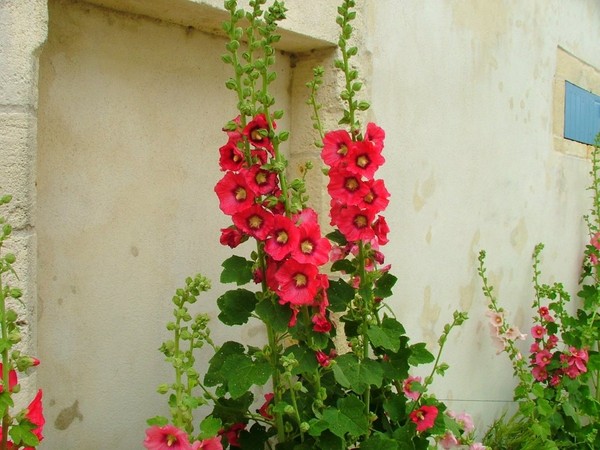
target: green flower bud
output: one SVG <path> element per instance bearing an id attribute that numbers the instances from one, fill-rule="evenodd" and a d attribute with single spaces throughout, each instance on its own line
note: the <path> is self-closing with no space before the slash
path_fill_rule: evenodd
<path id="1" fill-rule="evenodd" d="M 157 392 L 161 394 L 165 394 L 169 392 L 170 386 L 167 384 L 162 384 L 157 387 Z"/>
<path id="2" fill-rule="evenodd" d="M 310 425 L 306 422 L 302 422 L 300 425 L 300 431 L 304 433 L 308 432 L 310 428 Z"/>

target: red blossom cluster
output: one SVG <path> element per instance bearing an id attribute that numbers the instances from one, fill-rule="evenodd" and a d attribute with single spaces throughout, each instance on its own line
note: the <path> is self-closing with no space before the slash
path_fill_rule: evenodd
<path id="1" fill-rule="evenodd" d="M 331 131 L 326 134 L 323 141 L 322 159 L 330 168 L 328 190 L 331 197 L 331 207 L 330 211 L 331 225 L 337 227 L 350 244 L 361 241 L 371 244 L 376 256 L 382 259 L 382 255 L 376 252 L 379 246 L 388 243 L 389 228 L 383 216 L 379 215 L 389 204 L 389 194 L 382 180 L 373 178 L 375 173 L 385 160 L 381 153 L 384 148 L 385 131 L 373 123 L 368 123 L 363 140 L 353 140 L 350 134 L 344 130 Z M 342 251 L 337 250 L 340 259 L 353 250 L 351 245 Z"/>
<path id="2" fill-rule="evenodd" d="M 221 230 L 221 244 L 234 248 L 252 236 L 263 246 L 266 257 L 264 263 L 257 261 L 254 280 L 259 283 L 264 281 L 267 287 L 278 296 L 280 304 L 288 304 L 293 313 L 289 326 L 294 326 L 299 309 L 303 306 L 312 307 L 312 319 L 314 332 L 327 332 L 331 329 L 326 310 L 328 303 L 326 292 L 329 285 L 327 276 L 320 273 L 319 267 L 328 262 L 331 245 L 328 239 L 322 236 L 316 213 L 310 207 L 293 214 L 286 210 L 280 176 L 272 164 L 277 158 L 269 134 L 269 127 L 276 128 L 275 121 L 269 122 L 264 114 L 258 114 L 245 127 L 241 126 L 239 117 L 232 122 L 236 128 L 228 131 L 228 142 L 220 150 L 220 169 L 226 173 L 214 188 L 220 202 L 220 209 L 232 219 L 233 225 Z"/>
<path id="3" fill-rule="evenodd" d="M 532 327 L 531 333 L 535 340 L 530 349 L 530 361 L 534 378 L 540 382 L 548 382 L 550 386 L 556 386 L 560 383 L 562 376 L 567 375 L 570 379 L 575 379 L 581 374 L 587 372 L 588 352 L 584 349 L 578 349 L 572 346 L 568 348 L 568 351 L 562 351 L 557 348 L 559 340 L 558 336 L 549 330 L 556 328 L 548 325 L 555 322 L 554 318 L 546 306 L 541 306 L 538 311 L 539 317 L 539 323 Z"/>

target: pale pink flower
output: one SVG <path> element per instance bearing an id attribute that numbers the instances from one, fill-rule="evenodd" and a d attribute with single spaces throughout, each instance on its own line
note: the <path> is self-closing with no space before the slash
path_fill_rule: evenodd
<path id="1" fill-rule="evenodd" d="M 600 250 L 600 232 L 599 232 L 595 234 L 591 237 L 590 243 L 594 248 Z"/>
<path id="2" fill-rule="evenodd" d="M 489 448 L 480 443 L 474 443 L 469 446 L 469 450 L 486 450 Z"/>
<path id="3" fill-rule="evenodd" d="M 475 427 L 471 415 L 465 412 L 463 412 L 458 414 L 454 417 L 461 427 L 463 428 L 464 432 L 469 433 L 473 431 L 474 431 Z"/>
<path id="4" fill-rule="evenodd" d="M 410 376 L 403 381 L 403 391 L 406 397 L 413 400 L 418 400 L 420 393 L 412 390 L 412 382 L 422 383 L 422 378 L 418 376 Z"/>
<path id="5" fill-rule="evenodd" d="M 525 334 L 521 333 L 519 329 L 518 328 L 513 326 L 508 329 L 505 333 L 505 337 L 508 339 L 513 340 L 513 341 L 518 339 L 520 340 L 524 340 L 528 336 Z"/>
<path id="6" fill-rule="evenodd" d="M 444 449 L 449 449 L 457 447 L 459 444 L 458 440 L 456 438 L 451 431 L 447 431 L 444 436 L 439 442 L 439 445 Z"/>
<path id="7" fill-rule="evenodd" d="M 502 326 L 504 323 L 504 317 L 502 313 L 488 310 L 487 312 L 486 310 L 486 314 L 490 319 L 490 324 L 494 327 L 498 328 Z"/>

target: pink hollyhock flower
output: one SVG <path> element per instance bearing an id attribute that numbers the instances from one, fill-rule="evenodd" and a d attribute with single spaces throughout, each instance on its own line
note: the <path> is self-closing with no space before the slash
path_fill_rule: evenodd
<path id="1" fill-rule="evenodd" d="M 589 358 L 588 354 L 586 350 L 580 350 L 573 347 L 569 347 L 570 355 L 565 358 L 568 366 L 566 373 L 571 379 L 576 378 L 579 374 L 587 372 L 587 363 Z"/>
<path id="2" fill-rule="evenodd" d="M 236 213 L 232 216 L 232 220 L 238 229 L 247 234 L 254 237 L 259 240 L 265 240 L 272 227 L 274 217 L 272 213 L 266 210 L 261 206 L 257 204 L 253 204 L 252 206 Z"/>
<path id="3" fill-rule="evenodd" d="M 148 450 L 191 450 L 192 448 L 189 442 L 187 434 L 182 430 L 172 425 L 167 425 L 162 427 L 153 426 L 146 430 L 146 438 L 143 443 L 145 448 Z"/>
<path id="4" fill-rule="evenodd" d="M 547 331 L 543 326 L 539 325 L 536 325 L 531 328 L 531 335 L 536 339 L 541 339 L 546 335 Z"/>
<path id="5" fill-rule="evenodd" d="M 264 113 L 261 113 L 254 117 L 254 119 L 248 123 L 242 132 L 254 146 L 266 149 L 268 151 L 273 155 L 273 147 L 268 135 L 269 131 L 269 127 L 268 122 Z M 272 124 L 274 129 L 276 128 L 276 124 L 273 120 Z"/>
<path id="6" fill-rule="evenodd" d="M 435 406 L 423 405 L 418 410 L 412 411 L 409 415 L 411 421 L 415 423 L 417 432 L 422 432 L 433 427 L 438 414 L 438 410 Z"/>
<path id="7" fill-rule="evenodd" d="M 242 136 L 241 131 L 241 117 L 239 114 L 238 116 L 231 120 L 227 125 L 222 128 L 222 131 L 225 131 L 230 138 L 234 138 L 241 139 Z M 234 128 L 235 129 L 230 129 L 230 128 Z"/>
<path id="8" fill-rule="evenodd" d="M 366 141 L 370 141 L 373 145 L 377 152 L 381 152 L 384 146 L 385 131 L 374 123 L 371 122 L 367 124 L 366 131 L 364 139 Z"/>
<path id="9" fill-rule="evenodd" d="M 228 215 L 232 215 L 249 207 L 254 204 L 255 196 L 251 189 L 248 186 L 244 175 L 240 173 L 227 172 L 221 180 L 216 185 L 214 189 L 219 199 L 222 212 Z"/>
<path id="10" fill-rule="evenodd" d="M 549 309 L 547 306 L 543 306 L 539 308 L 538 312 L 541 318 L 547 322 L 554 322 L 554 318 L 550 315 Z"/>
<path id="11" fill-rule="evenodd" d="M 239 171 L 242 167 L 244 163 L 244 155 L 242 151 L 238 148 L 237 143 L 240 142 L 239 139 L 234 139 L 230 138 L 228 142 L 223 146 L 219 148 L 219 152 L 220 156 L 219 161 L 220 171 Z"/>
<path id="12" fill-rule="evenodd" d="M 265 243 L 265 252 L 275 260 L 280 261 L 287 257 L 298 244 L 299 234 L 298 230 L 290 218 L 282 215 L 275 215 L 273 221 L 271 229 L 268 234 L 268 237 Z"/>
<path id="13" fill-rule="evenodd" d="M 322 265 L 329 261 L 329 253 L 331 249 L 331 244 L 327 238 L 321 236 L 320 228 L 317 222 L 305 222 L 300 225 L 298 229 L 298 239 L 297 244 L 292 250 L 292 258 L 296 259 L 298 262 L 317 265 Z"/>
<path id="14" fill-rule="evenodd" d="M 548 374 L 545 368 L 546 367 L 534 366 L 532 370 L 532 373 L 535 379 L 540 382 L 544 381 L 548 378 Z"/>
<path id="15" fill-rule="evenodd" d="M 560 383 L 561 379 L 559 374 L 553 374 L 549 382 L 551 386 L 555 387 Z"/>
<path id="16" fill-rule="evenodd" d="M 439 445 L 444 449 L 449 449 L 457 447 L 459 444 L 459 442 L 451 431 L 447 431 L 443 437 L 439 442 Z"/>
<path id="17" fill-rule="evenodd" d="M 225 436 L 230 446 L 233 447 L 241 447 L 239 440 L 239 436 L 240 432 L 246 428 L 246 423 L 236 423 L 231 426 L 226 430 L 219 433 Z"/>
<path id="18" fill-rule="evenodd" d="M 273 192 L 277 185 L 278 179 L 276 173 L 262 168 L 260 165 L 254 164 L 249 170 L 245 171 L 246 180 L 251 190 L 257 195 L 264 195 Z"/>
<path id="19" fill-rule="evenodd" d="M 238 229 L 234 226 L 229 226 L 231 227 L 221 229 L 220 243 L 223 245 L 227 245 L 231 248 L 235 248 L 248 237 L 245 235 Z"/>
<path id="20" fill-rule="evenodd" d="M 363 199 L 369 192 L 368 186 L 362 181 L 360 176 L 352 173 L 344 168 L 337 167 L 330 170 L 329 175 L 330 180 L 327 187 L 329 195 L 339 201 L 347 205 L 359 205 Z"/>
<path id="21" fill-rule="evenodd" d="M 554 335 L 549 335 L 545 346 L 547 350 L 548 349 L 552 349 L 556 347 L 558 343 L 558 336 Z"/>
<path id="22" fill-rule="evenodd" d="M 530 353 L 534 354 L 535 353 L 539 352 L 541 349 L 538 342 L 533 342 L 530 347 Z"/>
<path id="23" fill-rule="evenodd" d="M 367 179 L 372 179 L 377 170 L 385 161 L 385 160 L 380 151 L 377 151 L 372 143 L 368 141 L 353 142 L 347 156 L 347 169 L 351 172 L 364 177 Z"/>
<path id="24" fill-rule="evenodd" d="M 352 139 L 349 133 L 345 130 L 338 130 L 332 131 L 326 133 L 323 140 L 323 148 L 321 154 L 322 159 L 328 166 L 333 167 L 340 165 L 345 159 L 349 149 L 352 143 Z"/>
<path id="25" fill-rule="evenodd" d="M 192 450 L 197 450 L 201 449 L 206 450 L 224 450 L 221 441 L 221 436 L 215 437 L 196 442 L 191 446 Z"/>
<path id="26" fill-rule="evenodd" d="M 412 383 L 416 382 L 420 384 L 422 382 L 422 378 L 418 376 L 410 376 L 402 382 L 402 390 L 406 397 L 415 401 L 418 399 L 421 394 L 420 392 L 412 390 Z"/>
<path id="27" fill-rule="evenodd" d="M 275 278 L 279 286 L 276 291 L 280 298 L 280 303 L 289 303 L 294 306 L 311 305 L 320 286 L 318 278 L 318 269 L 315 265 L 309 264 L 302 264 L 293 259 L 289 259 L 284 262 L 276 273 Z"/>
<path id="28" fill-rule="evenodd" d="M 367 180 L 364 184 L 366 188 L 365 193 L 360 200 L 358 206 L 362 208 L 369 208 L 376 213 L 383 211 L 388 206 L 390 194 L 387 190 L 383 180 Z"/>
<path id="29" fill-rule="evenodd" d="M 371 227 L 373 220 L 373 214 L 367 209 L 361 209 L 355 206 L 350 206 L 341 210 L 338 217 L 336 219 L 336 223 L 339 229 L 344 235 L 348 241 L 359 241 L 357 240 L 367 241 L 371 240 L 375 235 L 373 228 Z"/>
<path id="30" fill-rule="evenodd" d="M 274 397 L 274 393 L 269 393 L 264 395 L 265 401 L 265 403 L 259 408 L 258 413 L 263 417 L 269 420 L 271 420 L 275 417 L 273 415 L 269 413 L 269 408 L 270 404 Z"/>
<path id="31" fill-rule="evenodd" d="M 301 211 L 293 216 L 292 219 L 298 226 L 304 223 L 311 222 L 318 223 L 319 218 L 317 213 L 311 208 L 306 208 Z"/>
<path id="32" fill-rule="evenodd" d="M 502 353 L 505 349 L 506 344 L 506 340 L 504 336 L 500 334 L 500 328 L 496 327 L 490 323 L 489 325 L 490 333 L 494 347 L 496 348 L 496 354 Z"/>
<path id="33" fill-rule="evenodd" d="M 552 358 L 552 354 L 549 351 L 544 349 L 535 354 L 535 364 L 540 367 L 544 367 L 551 363 Z"/>
<path id="34" fill-rule="evenodd" d="M 15 386 L 16 386 L 18 382 L 18 378 L 17 373 L 15 370 L 11 369 L 10 371 L 9 369 L 9 391 L 12 391 Z M 3 366 L 1 362 L 0 365 L 0 381 L 1 379 L 1 375 L 3 372 Z M 2 384 L 0 384 L 0 393 L 4 391 L 4 388 Z"/>
<path id="35" fill-rule="evenodd" d="M 590 242 L 591 245 L 598 250 L 600 250 L 600 232 L 594 234 L 591 239 Z"/>

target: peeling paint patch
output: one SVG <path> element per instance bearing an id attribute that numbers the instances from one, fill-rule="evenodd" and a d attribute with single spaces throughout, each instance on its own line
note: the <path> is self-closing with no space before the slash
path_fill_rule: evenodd
<path id="1" fill-rule="evenodd" d="M 429 178 L 422 182 L 420 186 L 418 180 L 415 184 L 415 189 L 413 197 L 413 204 L 415 211 L 420 211 L 423 207 L 428 199 L 432 196 L 435 191 L 435 178 L 432 172 Z"/>
<path id="2" fill-rule="evenodd" d="M 521 218 L 518 224 L 511 233 L 510 241 L 512 246 L 517 252 L 522 253 L 523 250 L 528 239 L 528 233 L 524 218 Z"/>
<path id="3" fill-rule="evenodd" d="M 79 410 L 78 401 L 77 399 L 72 406 L 65 408 L 61 410 L 56 419 L 54 423 L 54 427 L 59 430 L 66 430 L 72 423 L 76 418 L 81 421 L 83 420 L 83 416 Z"/>
<path id="4" fill-rule="evenodd" d="M 433 347 L 437 341 L 437 336 L 434 327 L 439 318 L 441 306 L 432 303 L 431 298 L 431 286 L 427 286 L 424 291 L 423 310 L 420 319 L 420 324 L 425 341 L 428 346 Z"/>

